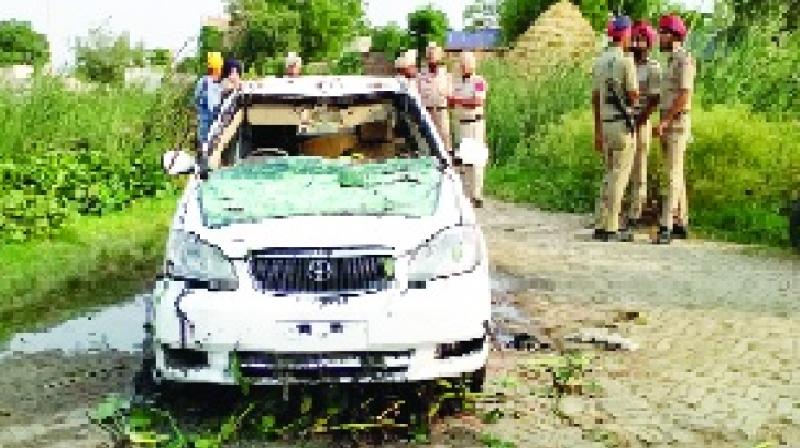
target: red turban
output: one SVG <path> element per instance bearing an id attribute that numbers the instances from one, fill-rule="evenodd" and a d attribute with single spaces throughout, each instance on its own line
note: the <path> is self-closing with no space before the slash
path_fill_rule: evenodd
<path id="1" fill-rule="evenodd" d="M 678 36 L 681 40 L 684 39 L 687 33 L 687 29 L 683 21 L 679 16 L 675 15 L 665 15 L 667 16 L 662 16 L 659 22 L 659 27 L 668 31 Z"/>
<path id="2" fill-rule="evenodd" d="M 651 48 L 655 42 L 657 37 L 657 33 L 653 27 L 646 21 L 638 21 L 633 27 L 631 31 L 632 36 L 635 37 L 639 36 L 644 37 L 647 43 L 648 48 Z"/>

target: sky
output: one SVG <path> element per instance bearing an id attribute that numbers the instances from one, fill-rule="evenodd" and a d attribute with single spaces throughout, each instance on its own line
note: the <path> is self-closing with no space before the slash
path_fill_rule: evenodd
<path id="1" fill-rule="evenodd" d="M 70 50 L 76 37 L 85 36 L 90 28 L 103 26 L 117 33 L 124 31 L 129 32 L 134 42 L 143 41 L 147 48 L 167 48 L 177 51 L 188 41 L 189 45 L 182 55 L 193 53 L 195 49 L 196 35 L 206 17 L 218 17 L 224 13 L 222 0 L 0 0 L 0 19 L 14 19 L 30 21 L 36 31 L 47 35 L 51 46 L 53 65 L 58 68 L 73 61 L 73 55 Z M 462 25 L 462 13 L 469 0 L 368 0 L 367 16 L 373 26 L 383 26 L 394 20 L 401 26 L 405 26 L 408 13 L 429 3 L 446 13 L 453 29 L 460 29 Z M 708 5 L 714 0 L 679 0 L 689 6 Z"/>

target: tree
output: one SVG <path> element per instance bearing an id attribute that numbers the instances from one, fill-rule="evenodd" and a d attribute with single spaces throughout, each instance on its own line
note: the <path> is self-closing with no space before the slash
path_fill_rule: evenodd
<path id="1" fill-rule="evenodd" d="M 756 26 L 762 27 L 771 26 L 777 30 L 796 31 L 800 25 L 800 0 L 719 0 L 717 4 L 718 10 L 724 10 L 730 18 L 729 25 L 726 34 L 733 40 L 737 40 L 743 37 L 751 27 Z"/>
<path id="2" fill-rule="evenodd" d="M 467 30 L 472 30 L 484 28 L 496 28 L 499 24 L 499 6 L 497 0 L 476 0 L 471 4 L 466 6 L 463 13 L 464 27 Z"/>
<path id="3" fill-rule="evenodd" d="M 419 59 L 425 54 L 425 50 L 429 42 L 435 42 L 444 47 L 446 35 L 449 27 L 447 18 L 444 12 L 434 9 L 432 5 L 428 5 L 409 14 L 408 19 L 408 26 L 410 41 L 410 48 L 417 49 Z"/>
<path id="4" fill-rule="evenodd" d="M 172 58 L 171 51 L 168 49 L 154 49 L 149 51 L 147 55 L 147 59 L 150 64 L 154 66 L 167 66 L 171 64 Z"/>
<path id="5" fill-rule="evenodd" d="M 91 30 L 86 38 L 77 38 L 75 52 L 77 73 L 84 78 L 101 83 L 121 83 L 124 79 L 124 72 L 126 67 L 140 67 L 145 65 L 146 53 L 142 44 L 131 45 L 129 34 L 125 33 L 115 36 L 100 27 Z"/>
<path id="6" fill-rule="evenodd" d="M 44 34 L 36 33 L 29 22 L 25 22 L 13 20 L 0 21 L 0 66 L 21 64 L 30 65 L 41 65 L 45 63 L 49 60 L 49 44 Z"/>
<path id="7" fill-rule="evenodd" d="M 338 59 L 346 45 L 357 35 L 365 31 L 365 20 L 361 0 L 228 0 L 227 9 L 231 17 L 233 46 L 231 50 L 247 65 L 260 67 L 269 59 L 283 58 L 288 51 L 298 51 L 307 61 L 318 61 Z"/>
<path id="8" fill-rule="evenodd" d="M 408 32 L 399 27 L 396 23 L 391 23 L 384 27 L 374 28 L 371 33 L 372 41 L 371 50 L 382 52 L 391 60 L 395 58 L 403 51 L 409 48 L 410 44 L 410 40 Z"/>

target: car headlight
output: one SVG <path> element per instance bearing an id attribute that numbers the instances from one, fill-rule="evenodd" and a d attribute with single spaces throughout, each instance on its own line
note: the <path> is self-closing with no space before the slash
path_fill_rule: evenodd
<path id="1" fill-rule="evenodd" d="M 197 282 L 210 289 L 218 289 L 229 290 L 238 288 L 238 281 L 232 261 L 226 258 L 220 249 L 203 241 L 195 234 L 179 230 L 172 230 L 167 247 L 167 259 L 166 274 L 173 278 Z"/>
<path id="2" fill-rule="evenodd" d="M 471 271 L 479 264 L 482 255 L 480 234 L 475 227 L 459 226 L 444 230 L 434 235 L 431 240 L 414 251 L 410 257 L 408 276 L 410 282 L 425 281 L 465 273 Z"/>

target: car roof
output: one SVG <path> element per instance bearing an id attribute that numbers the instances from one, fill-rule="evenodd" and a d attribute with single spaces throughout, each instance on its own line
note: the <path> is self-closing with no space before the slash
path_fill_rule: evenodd
<path id="1" fill-rule="evenodd" d="M 301 76 L 292 78 L 284 77 L 271 77 L 243 82 L 239 95 L 283 95 L 317 97 L 328 96 L 332 97 L 386 92 L 408 94 L 407 85 L 392 77 L 356 76 Z"/>

